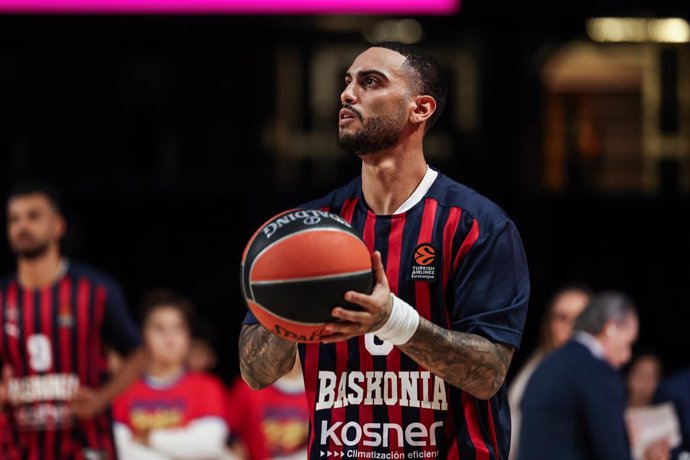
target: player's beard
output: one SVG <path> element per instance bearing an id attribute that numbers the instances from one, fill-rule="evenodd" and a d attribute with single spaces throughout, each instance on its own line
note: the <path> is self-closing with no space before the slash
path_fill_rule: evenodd
<path id="1" fill-rule="evenodd" d="M 352 132 L 339 132 L 338 137 L 338 145 L 344 150 L 355 155 L 360 156 L 388 149 L 397 144 L 399 140 L 405 124 L 404 113 L 404 106 L 398 112 L 390 115 L 382 115 L 365 118 L 359 116 L 362 126 L 358 131 Z"/>
<path id="2" fill-rule="evenodd" d="M 47 253 L 50 247 L 50 243 L 47 241 L 40 241 L 36 240 L 31 244 L 21 248 L 13 247 L 13 251 L 18 258 L 23 259 L 32 260 L 37 259 L 41 257 Z"/>

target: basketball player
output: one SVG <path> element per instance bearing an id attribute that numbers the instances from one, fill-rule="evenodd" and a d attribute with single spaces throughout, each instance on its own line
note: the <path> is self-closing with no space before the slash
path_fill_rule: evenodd
<path id="1" fill-rule="evenodd" d="M 116 459 L 108 403 L 135 379 L 144 366 L 144 355 L 139 349 L 139 333 L 129 317 L 122 291 L 113 280 L 95 270 L 68 260 L 61 255 L 59 244 L 66 228 L 57 197 L 50 189 L 38 186 L 24 186 L 11 192 L 7 205 L 7 229 L 10 246 L 17 257 L 17 272 L 0 282 L 0 361 L 3 367 L 3 379 L 0 385 L 0 403 L 9 418 L 8 444 L 0 454 L 0 458 L 42 460 L 65 459 Z M 106 359 L 104 353 L 105 342 L 125 357 L 121 370 L 114 379 L 106 382 Z"/>
<path id="2" fill-rule="evenodd" d="M 309 459 L 327 457 L 405 459 L 429 458 L 452 459 L 507 459 L 510 440 L 510 418 L 504 381 L 514 350 L 518 347 L 526 315 L 529 290 L 528 271 L 522 244 L 515 226 L 503 210 L 483 196 L 428 167 L 423 152 L 423 136 L 439 116 L 447 98 L 438 63 L 414 46 L 385 42 L 361 52 L 346 72 L 341 97 L 338 144 L 362 160 L 361 177 L 328 195 L 301 207 L 329 210 L 350 222 L 371 250 L 376 283 L 372 293 L 347 292 L 344 299 L 362 306 L 361 312 L 333 306 L 334 321 L 325 327 L 331 335 L 318 344 L 298 345 L 273 335 L 248 314 L 239 339 L 242 377 L 254 388 L 265 387 L 290 370 L 297 349 L 302 363 L 310 415 Z"/>

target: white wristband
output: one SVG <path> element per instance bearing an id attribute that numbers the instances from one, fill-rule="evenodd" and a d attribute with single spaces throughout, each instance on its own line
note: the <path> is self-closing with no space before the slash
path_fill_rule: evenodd
<path id="1" fill-rule="evenodd" d="M 384 325 L 373 333 L 381 339 L 386 340 L 395 345 L 402 345 L 408 342 L 417 330 L 419 323 L 419 315 L 417 311 L 403 300 L 391 293 L 393 301 L 393 306 L 390 316 Z"/>

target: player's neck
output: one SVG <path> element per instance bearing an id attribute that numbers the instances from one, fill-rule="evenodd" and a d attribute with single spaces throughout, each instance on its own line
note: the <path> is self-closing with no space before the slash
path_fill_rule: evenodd
<path id="1" fill-rule="evenodd" d="M 20 286 L 25 289 L 40 289 L 51 285 L 59 279 L 64 273 L 65 262 L 57 248 L 50 248 L 46 253 L 36 258 L 26 259 L 28 258 L 19 258 L 17 264 L 17 278 Z"/>
<path id="2" fill-rule="evenodd" d="M 420 145 L 418 149 L 408 148 L 404 145 L 400 145 L 390 150 L 370 154 L 362 157 L 362 188 L 365 200 L 370 209 L 377 215 L 391 215 L 410 197 L 422 180 L 427 170 L 427 166 Z"/>

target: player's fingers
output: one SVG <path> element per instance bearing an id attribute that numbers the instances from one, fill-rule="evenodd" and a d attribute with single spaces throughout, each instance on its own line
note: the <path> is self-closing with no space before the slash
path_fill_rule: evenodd
<path id="1" fill-rule="evenodd" d="M 374 270 L 376 277 L 376 283 L 385 286 L 387 289 L 388 285 L 387 276 L 386 276 L 384 267 L 382 261 L 381 253 L 379 251 L 375 251 L 372 255 L 372 267 Z"/>
<path id="2" fill-rule="evenodd" d="M 343 322 L 338 322 L 326 323 L 325 328 L 326 332 L 334 334 L 356 334 L 364 332 L 364 327 L 362 323 L 356 322 L 345 321 Z"/>
<path id="3" fill-rule="evenodd" d="M 376 303 L 372 296 L 366 294 L 360 293 L 353 291 L 347 291 L 344 297 L 346 301 L 356 304 L 364 308 L 367 312 L 372 313 L 377 311 Z"/>
<path id="4" fill-rule="evenodd" d="M 372 315 L 368 312 L 357 311 L 345 309 L 341 307 L 337 307 L 332 310 L 332 315 L 337 318 L 352 322 L 364 323 L 373 320 Z"/>

